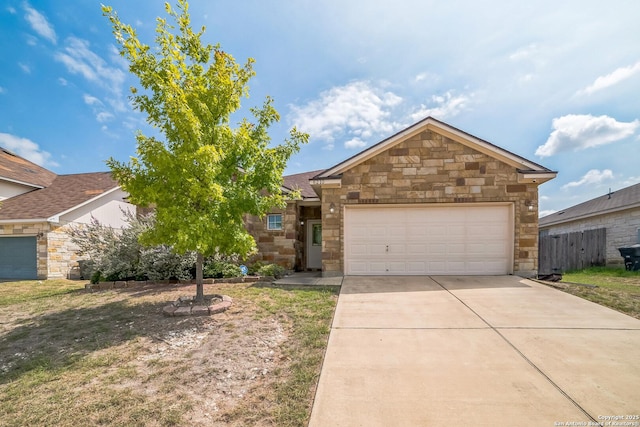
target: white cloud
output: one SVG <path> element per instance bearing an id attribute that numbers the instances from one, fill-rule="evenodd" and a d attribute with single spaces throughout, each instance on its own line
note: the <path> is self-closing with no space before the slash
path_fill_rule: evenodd
<path id="1" fill-rule="evenodd" d="M 636 120 L 632 122 L 620 122 L 605 115 L 596 117 L 591 115 L 568 115 L 553 119 L 552 124 L 554 130 L 545 143 L 537 148 L 535 155 L 542 157 L 547 157 L 563 151 L 576 151 L 587 148 L 594 147 L 615 142 L 632 136 L 640 125 L 640 121 Z"/>
<path id="2" fill-rule="evenodd" d="M 75 74 L 79 74 L 89 81 L 95 83 L 112 92 L 119 99 L 126 76 L 121 69 L 109 66 L 99 55 L 90 50 L 88 41 L 74 37 L 69 37 L 66 41 L 66 45 L 63 50 L 55 54 L 55 59 L 64 64 L 70 73 Z"/>
<path id="3" fill-rule="evenodd" d="M 336 87 L 321 93 L 319 99 L 314 100 L 303 106 L 291 106 L 291 115 L 290 119 L 300 130 L 308 133 L 313 137 L 332 145 L 337 138 L 351 139 L 350 145 L 354 146 L 359 144 L 351 141 L 355 138 L 366 144 L 364 140 L 382 134 L 387 135 L 398 129 L 402 125 L 390 119 L 392 109 L 402 103 L 402 98 L 380 87 L 364 81 L 356 81 L 343 86 Z"/>
<path id="4" fill-rule="evenodd" d="M 51 166 L 55 167 L 60 165 L 51 159 L 51 154 L 40 149 L 39 145 L 28 139 L 5 133 L 0 133 L 0 146 L 1 146 L 11 151 L 28 160 L 41 166 Z"/>
<path id="5" fill-rule="evenodd" d="M 11 6 L 9 6 L 5 9 L 11 14 L 14 14 L 14 16 L 17 12 L 15 8 Z"/>
<path id="6" fill-rule="evenodd" d="M 0 94 L 2 94 L 6 92 L 6 89 L 5 88 L 0 86 Z"/>
<path id="7" fill-rule="evenodd" d="M 93 96 L 88 94 L 84 94 L 83 96 L 84 102 L 88 105 L 92 106 L 97 105 L 103 105 L 103 103 L 97 98 Z"/>
<path id="8" fill-rule="evenodd" d="M 354 138 L 344 143 L 345 148 L 350 149 L 362 148 L 362 147 L 366 146 L 366 142 L 357 137 Z"/>
<path id="9" fill-rule="evenodd" d="M 542 210 L 540 211 L 539 212 L 539 218 L 541 218 L 552 214 L 558 211 L 554 210 Z"/>
<path id="10" fill-rule="evenodd" d="M 67 86 L 68 85 L 68 81 L 65 79 L 61 77 L 59 78 L 58 79 L 58 83 L 63 86 Z"/>
<path id="11" fill-rule="evenodd" d="M 526 60 L 536 56 L 539 51 L 538 46 L 534 43 L 533 43 L 519 49 L 510 55 L 509 58 L 514 61 Z"/>
<path id="12" fill-rule="evenodd" d="M 439 96 L 433 95 L 431 98 L 431 106 L 429 106 L 422 104 L 418 110 L 411 114 L 412 121 L 417 121 L 429 116 L 442 120 L 453 117 L 460 113 L 462 110 L 466 109 L 471 100 L 472 94 L 471 96 L 463 95 L 454 95 L 450 90 L 443 95 Z"/>
<path id="13" fill-rule="evenodd" d="M 104 103 L 96 97 L 85 93 L 83 97 L 84 102 L 91 107 L 96 117 L 96 119 L 99 123 L 103 123 L 112 120 L 115 116 L 111 112 L 106 111 Z"/>
<path id="14" fill-rule="evenodd" d="M 18 63 L 18 65 L 22 70 L 23 72 L 27 74 L 31 74 L 31 69 L 29 66 L 29 65 L 22 63 Z"/>
<path id="15" fill-rule="evenodd" d="M 45 16 L 25 3 L 25 9 L 26 13 L 25 18 L 29 23 L 33 30 L 41 36 L 55 44 L 57 43 L 57 37 L 54 29 L 48 21 Z"/>
<path id="16" fill-rule="evenodd" d="M 626 67 L 621 67 L 606 75 L 598 77 L 593 83 L 585 88 L 578 91 L 575 95 L 580 95 L 585 94 L 590 95 L 595 92 L 617 84 L 631 77 L 640 71 L 640 60 L 634 64 Z"/>
<path id="17" fill-rule="evenodd" d="M 96 116 L 96 120 L 101 123 L 109 121 L 113 119 L 114 117 L 114 115 L 108 112 L 102 111 L 104 112 L 99 112 Z"/>
<path id="18" fill-rule="evenodd" d="M 427 72 L 421 72 L 414 77 L 414 83 L 427 82 L 432 83 L 436 83 L 440 81 L 441 79 L 439 75 L 435 73 Z"/>
<path id="19" fill-rule="evenodd" d="M 634 177 L 635 176 L 631 176 L 623 181 L 622 185 L 625 187 L 633 185 L 640 183 L 640 176 Z"/>
<path id="20" fill-rule="evenodd" d="M 26 43 L 31 46 L 36 46 L 38 42 L 38 38 L 32 35 L 26 35 Z"/>
<path id="21" fill-rule="evenodd" d="M 602 183 L 604 181 L 613 179 L 614 177 L 613 173 L 610 169 L 606 169 L 602 171 L 596 169 L 592 169 L 587 172 L 580 180 L 567 183 L 561 188 L 566 189 L 576 187 L 588 184 L 595 185 Z"/>

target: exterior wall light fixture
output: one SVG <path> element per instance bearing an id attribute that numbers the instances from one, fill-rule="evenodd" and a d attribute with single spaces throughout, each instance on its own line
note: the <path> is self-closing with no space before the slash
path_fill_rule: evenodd
<path id="1" fill-rule="evenodd" d="M 332 215 L 335 211 L 335 205 L 333 202 L 330 204 L 329 211 Z"/>

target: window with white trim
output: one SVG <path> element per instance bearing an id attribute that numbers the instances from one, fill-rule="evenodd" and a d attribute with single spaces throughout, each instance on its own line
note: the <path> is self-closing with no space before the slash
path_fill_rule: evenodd
<path id="1" fill-rule="evenodd" d="M 268 215 L 267 216 L 267 230 L 282 230 L 282 214 L 270 214 Z"/>

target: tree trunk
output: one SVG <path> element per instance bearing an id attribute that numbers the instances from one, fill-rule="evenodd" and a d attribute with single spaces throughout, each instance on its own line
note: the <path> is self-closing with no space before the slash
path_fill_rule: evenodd
<path id="1" fill-rule="evenodd" d="M 204 258 L 202 254 L 198 251 L 196 262 L 196 302 L 200 303 L 204 302 L 203 273 L 203 266 Z"/>

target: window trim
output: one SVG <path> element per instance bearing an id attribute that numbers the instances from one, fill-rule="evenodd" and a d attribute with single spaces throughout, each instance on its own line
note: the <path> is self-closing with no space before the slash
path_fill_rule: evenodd
<path id="1" fill-rule="evenodd" d="M 275 213 L 273 214 L 268 214 L 267 217 L 266 225 L 268 231 L 279 231 L 283 230 L 283 214 L 279 213 Z M 276 228 L 272 227 L 272 222 L 271 224 L 270 218 L 280 217 L 279 224 L 279 228 Z"/>

